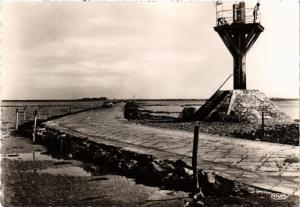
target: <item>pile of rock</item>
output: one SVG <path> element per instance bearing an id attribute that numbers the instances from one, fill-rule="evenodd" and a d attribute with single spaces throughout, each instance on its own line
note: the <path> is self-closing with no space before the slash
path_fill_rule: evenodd
<path id="1" fill-rule="evenodd" d="M 253 140 L 257 140 L 270 142 L 277 143 L 294 145 L 299 146 L 299 125 L 297 124 L 277 124 L 275 125 L 271 125 L 264 127 L 264 129 L 260 126 L 257 127 L 250 130 L 243 129 L 235 130 L 234 129 L 233 135 L 237 137 L 242 138 Z"/>
<path id="2" fill-rule="evenodd" d="M 51 152 L 63 154 L 72 156 L 75 159 L 91 162 L 97 165 L 109 167 L 118 173 L 137 179 L 138 181 L 149 185 L 160 186 L 167 189 L 172 189 L 193 192 L 193 179 L 191 166 L 180 160 L 173 161 L 171 160 L 160 160 L 151 155 L 141 154 L 124 150 L 120 148 L 99 143 L 94 142 L 89 140 L 62 133 L 52 129 L 46 128 L 39 128 L 37 134 L 37 142 L 46 146 Z M 199 173 L 199 182 L 202 187 L 203 185 L 203 191 L 206 193 L 219 188 L 214 175 L 211 173 L 206 173 L 200 170 Z"/>

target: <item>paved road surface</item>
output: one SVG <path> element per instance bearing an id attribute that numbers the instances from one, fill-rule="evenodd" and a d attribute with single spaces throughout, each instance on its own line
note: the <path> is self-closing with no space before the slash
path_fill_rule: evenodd
<path id="1" fill-rule="evenodd" d="M 300 195 L 299 179 L 300 175 L 300 163 L 289 163 L 283 161 L 290 157 L 299 157 L 300 148 L 295 146 L 286 145 L 255 141 L 245 140 L 222 136 L 204 134 L 200 134 L 199 149 L 198 166 L 206 171 L 212 171 L 221 176 L 260 188 L 289 194 Z M 190 163 L 192 151 L 193 133 L 184 131 L 167 129 L 161 129 L 138 125 L 124 120 L 121 106 L 116 106 L 113 108 L 90 111 L 68 116 L 55 120 L 47 122 L 48 126 L 70 134 L 86 137 L 94 141 L 121 147 L 128 150 L 153 155 L 160 159 L 181 159 Z"/>

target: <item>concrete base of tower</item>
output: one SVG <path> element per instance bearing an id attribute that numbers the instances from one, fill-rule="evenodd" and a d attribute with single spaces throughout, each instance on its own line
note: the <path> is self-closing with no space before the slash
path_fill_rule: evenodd
<path id="1" fill-rule="evenodd" d="M 210 121 L 219 122 L 234 122 L 258 124 L 262 123 L 262 117 L 264 117 L 265 123 L 288 123 L 293 121 L 288 115 L 281 111 L 279 107 L 273 102 L 263 93 L 257 90 L 219 90 L 201 107 L 197 110 L 194 116 L 194 120 Z"/>

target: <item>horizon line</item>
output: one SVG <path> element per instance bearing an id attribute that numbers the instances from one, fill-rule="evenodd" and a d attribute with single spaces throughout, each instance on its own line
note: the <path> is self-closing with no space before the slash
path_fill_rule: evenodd
<path id="1" fill-rule="evenodd" d="M 100 100 L 104 101 L 106 99 L 94 97 L 88 98 L 90 97 L 83 97 L 85 98 L 69 99 L 2 99 L 1 102 L 20 101 L 25 101 L 29 102 L 31 101 L 35 102 L 40 101 L 102 101 Z M 148 100 L 207 100 L 210 98 L 107 98 L 107 100 Z M 270 97 L 271 100 L 300 100 L 300 99 L 298 96 L 297 98 L 293 97 Z"/>

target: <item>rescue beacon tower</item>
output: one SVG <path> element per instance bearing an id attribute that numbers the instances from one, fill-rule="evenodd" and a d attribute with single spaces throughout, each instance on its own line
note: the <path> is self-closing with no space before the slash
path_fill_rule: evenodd
<path id="1" fill-rule="evenodd" d="M 264 28 L 260 23 L 259 3 L 258 2 L 254 8 L 245 8 L 245 2 L 241 2 L 233 4 L 232 10 L 223 10 L 223 3 L 217 0 L 216 7 L 216 25 L 214 29 L 219 35 L 232 55 L 234 64 L 233 68 L 234 80 L 234 89 L 246 89 L 246 55 L 257 39 Z"/>
<path id="2" fill-rule="evenodd" d="M 246 88 L 246 54 L 254 44 L 264 28 L 260 23 L 259 2 L 253 8 L 246 8 L 244 2 L 234 3 L 231 10 L 223 10 L 223 4 L 219 1 L 216 2 L 216 25 L 214 29 L 220 36 L 233 57 L 234 65 L 234 90 L 220 90 L 224 83 L 220 87 L 193 115 L 191 120 L 195 121 L 226 122 L 233 122 L 257 124 L 262 122 L 262 120 L 274 123 L 278 122 L 282 123 L 291 121 L 290 117 L 284 113 L 264 94 L 257 90 L 250 90 Z M 263 119 L 262 110 L 266 115 Z"/>

